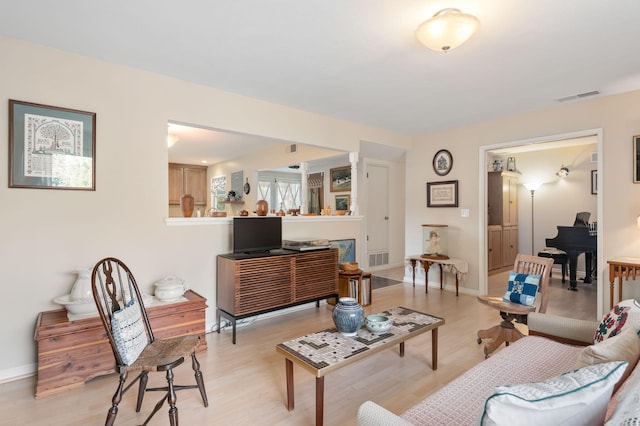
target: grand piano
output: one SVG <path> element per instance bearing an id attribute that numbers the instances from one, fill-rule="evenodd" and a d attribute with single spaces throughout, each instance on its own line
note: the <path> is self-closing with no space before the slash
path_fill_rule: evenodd
<path id="1" fill-rule="evenodd" d="M 547 238 L 546 243 L 547 247 L 553 247 L 566 252 L 569 260 L 569 281 L 570 285 L 569 290 L 577 291 L 577 281 L 576 277 L 577 259 L 580 254 L 585 253 L 585 283 L 591 283 L 592 267 L 597 251 L 597 235 L 595 230 L 595 226 L 589 226 L 588 222 L 588 215 L 585 221 L 584 215 L 579 213 L 573 226 L 557 226 L 558 235 L 554 238 Z"/>

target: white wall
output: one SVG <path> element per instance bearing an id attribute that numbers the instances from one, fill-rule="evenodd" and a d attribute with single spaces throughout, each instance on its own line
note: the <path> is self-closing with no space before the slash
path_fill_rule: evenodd
<path id="1" fill-rule="evenodd" d="M 74 267 L 91 267 L 103 256 L 117 256 L 130 265 L 143 289 L 150 292 L 153 281 L 171 274 L 185 278 L 193 289 L 208 299 L 207 321 L 212 322 L 215 306 L 215 259 L 217 254 L 229 251 L 228 227 L 223 225 L 191 226 L 166 226 L 168 188 L 166 127 L 169 120 L 258 135 L 346 151 L 357 151 L 361 140 L 410 147 L 410 137 L 304 112 L 137 70 L 109 64 L 88 58 L 5 38 L 0 38 L 0 54 L 4 63 L 0 92 L 5 101 L 0 102 L 0 116 L 7 117 L 8 98 L 93 112 L 97 112 L 96 173 L 96 191 L 70 191 L 8 188 L 8 162 L 0 162 L 0 199 L 2 203 L 0 226 L 0 267 L 7 302 L 0 313 L 3 323 L 12 325 L 0 328 L 0 341 L 12 343 L 0 355 L 0 379 L 33 371 L 36 351 L 33 335 L 37 312 L 59 308 L 51 300 L 69 292 L 75 279 Z M 7 120 L 0 120 L 0 134 L 8 135 Z M 0 138 L 0 151 L 8 153 L 7 138 Z M 346 232 L 354 233 L 352 223 L 346 223 Z"/>
<path id="2" fill-rule="evenodd" d="M 617 256 L 637 256 L 640 252 L 640 230 L 636 228 L 636 217 L 640 208 L 640 185 L 633 185 L 632 136 L 640 134 L 640 110 L 636 107 L 640 99 L 640 91 L 561 105 L 555 108 L 471 125 L 418 137 L 411 153 L 407 157 L 406 202 L 407 224 L 405 233 L 407 253 L 420 253 L 420 224 L 426 221 L 449 224 L 449 252 L 470 262 L 470 274 L 462 284 L 466 292 L 478 292 L 479 277 L 487 271 L 479 271 L 480 259 L 487 255 L 479 250 L 478 240 L 482 229 L 479 210 L 487 208 L 478 202 L 485 189 L 479 186 L 480 174 L 478 156 L 480 148 L 499 144 L 545 137 L 601 128 L 603 136 L 601 166 L 602 188 L 604 213 L 597 218 L 603 246 L 597 255 L 604 260 Z M 429 181 L 459 180 L 460 192 L 460 208 L 470 208 L 471 218 L 461 218 L 457 208 L 425 208 L 425 183 Z M 441 148 L 447 148 L 454 157 L 453 169 L 446 179 L 439 178 L 430 166 L 433 155 Z M 602 269 L 598 271 L 598 286 L 608 289 L 608 271 L 604 262 Z M 640 297 L 640 286 L 626 283 L 623 297 Z M 599 304 L 600 308 L 609 311 L 608 291 L 604 291 Z M 553 168 L 558 168 L 563 159 L 553 161 Z"/>

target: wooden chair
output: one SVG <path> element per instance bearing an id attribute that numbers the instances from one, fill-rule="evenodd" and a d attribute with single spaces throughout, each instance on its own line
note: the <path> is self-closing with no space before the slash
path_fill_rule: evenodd
<path id="1" fill-rule="evenodd" d="M 187 335 L 161 340 L 155 339 L 144 305 L 142 297 L 132 273 L 123 262 L 115 258 L 106 258 L 99 261 L 92 270 L 92 290 L 95 301 L 115 358 L 115 369 L 119 376 L 119 382 L 108 413 L 105 425 L 113 425 L 118 412 L 118 406 L 123 396 L 135 383 L 139 382 L 136 411 L 140 411 L 145 391 L 162 391 L 163 395 L 143 424 L 145 426 L 167 400 L 169 407 L 169 421 L 172 426 L 178 426 L 178 410 L 176 406 L 176 390 L 198 388 L 205 407 L 209 406 L 200 366 L 195 354 L 195 350 L 199 343 L 199 335 Z M 173 384 L 174 373 L 173 369 L 182 364 L 189 355 L 197 384 L 184 386 Z M 167 387 L 147 388 L 148 372 L 162 371 L 166 373 Z M 139 372 L 138 377 L 125 387 L 129 372 Z"/>
<path id="2" fill-rule="evenodd" d="M 513 322 L 527 324 L 527 314 L 536 311 L 536 306 L 528 306 L 503 300 L 502 296 L 496 296 L 480 295 L 477 300 L 499 311 L 503 321 L 499 324 L 488 329 L 477 331 L 477 341 L 480 345 L 483 339 L 492 339 L 483 347 L 486 358 L 503 343 L 509 344 L 524 336 L 515 326 Z M 536 297 L 537 311 L 543 313 L 547 312 L 549 275 L 554 259 L 521 254 L 517 254 L 515 261 L 513 271 L 520 273 L 541 275 L 539 287 L 539 296 Z"/>

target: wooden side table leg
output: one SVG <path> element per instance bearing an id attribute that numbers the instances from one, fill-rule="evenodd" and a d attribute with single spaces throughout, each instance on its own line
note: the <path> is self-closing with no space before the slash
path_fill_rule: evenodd
<path id="1" fill-rule="evenodd" d="M 610 287 L 609 291 L 610 295 L 610 309 L 612 309 L 614 300 L 613 301 L 616 273 L 616 269 L 614 265 L 610 265 L 609 277 L 610 283 Z"/>
<path id="2" fill-rule="evenodd" d="M 287 392 L 287 407 L 288 411 L 294 410 L 294 386 L 293 367 L 293 363 L 290 359 L 285 359 L 286 380 Z"/>
<path id="3" fill-rule="evenodd" d="M 320 377 L 316 377 L 316 426 L 323 426 L 323 413 L 324 391 L 324 376 Z"/>
<path id="4" fill-rule="evenodd" d="M 430 266 L 430 262 L 426 261 L 420 261 L 425 271 L 425 293 L 428 294 L 428 273 Z"/>
<path id="5" fill-rule="evenodd" d="M 436 327 L 431 331 L 432 335 L 432 370 L 437 370 L 438 354 L 438 328 Z"/>
<path id="6" fill-rule="evenodd" d="M 459 294 L 459 281 L 457 273 L 455 273 L 455 279 L 456 293 L 457 298 Z"/>
<path id="7" fill-rule="evenodd" d="M 415 271 L 416 265 L 416 259 L 410 259 L 410 261 L 412 269 L 412 278 L 413 286 L 415 289 L 415 279 L 416 269 Z"/>
<path id="8" fill-rule="evenodd" d="M 405 353 L 405 343 L 404 341 L 400 343 L 399 344 L 399 351 L 400 357 L 404 357 Z"/>
<path id="9" fill-rule="evenodd" d="M 443 266 L 442 264 L 438 264 L 438 265 L 440 269 L 440 285 L 441 291 L 443 288 Z"/>

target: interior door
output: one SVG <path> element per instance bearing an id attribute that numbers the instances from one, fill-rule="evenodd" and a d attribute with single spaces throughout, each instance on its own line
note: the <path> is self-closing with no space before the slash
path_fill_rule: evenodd
<path id="1" fill-rule="evenodd" d="M 389 263 L 389 233 L 388 178 L 389 172 L 387 166 L 369 164 L 367 168 L 367 193 L 368 191 L 366 212 L 367 222 L 367 247 L 368 265 L 369 267 L 385 265 Z"/>

